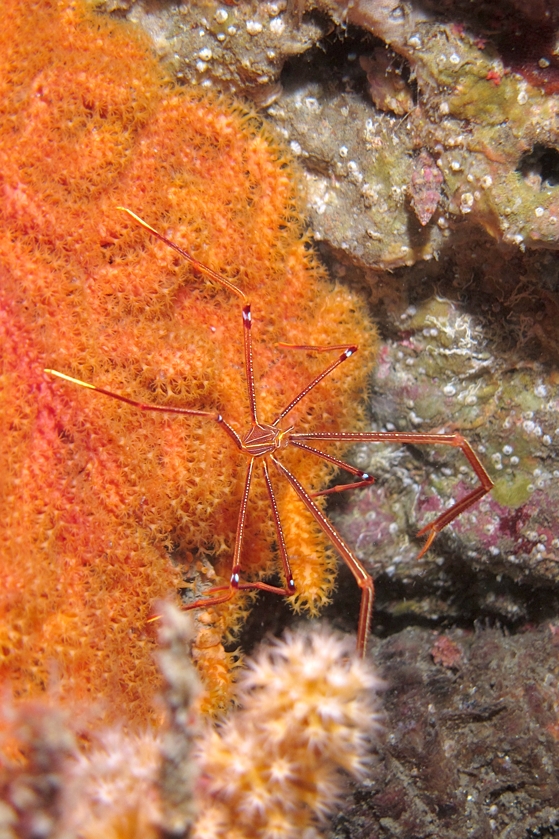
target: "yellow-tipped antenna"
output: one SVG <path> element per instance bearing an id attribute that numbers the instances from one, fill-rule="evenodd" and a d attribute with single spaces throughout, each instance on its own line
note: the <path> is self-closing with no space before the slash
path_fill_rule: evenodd
<path id="1" fill-rule="evenodd" d="M 197 260 L 186 251 L 164 236 L 157 231 L 141 218 L 128 208 L 121 206 L 117 206 L 118 209 L 125 212 L 139 224 L 161 241 L 173 249 L 178 253 L 196 268 L 204 273 L 212 279 L 228 289 L 245 301 L 247 300 L 246 295 L 238 287 L 221 275 Z"/>
<path id="2" fill-rule="evenodd" d="M 94 390 L 99 390 L 96 386 L 50 368 L 44 368 L 44 372 L 77 385 Z"/>
<path id="3" fill-rule="evenodd" d="M 125 207 L 121 206 L 117 206 L 117 209 L 125 212 L 135 220 L 135 221 L 157 237 L 160 237 L 160 234 L 146 222 L 132 211 Z"/>
<path id="4" fill-rule="evenodd" d="M 163 406 L 140 402 L 101 387 L 92 384 L 60 372 L 51 368 L 44 368 L 44 372 L 76 385 L 89 389 L 144 411 L 179 414 L 185 416 L 192 416 L 207 417 L 212 419 L 216 419 L 216 415 L 210 412 L 193 409 Z"/>

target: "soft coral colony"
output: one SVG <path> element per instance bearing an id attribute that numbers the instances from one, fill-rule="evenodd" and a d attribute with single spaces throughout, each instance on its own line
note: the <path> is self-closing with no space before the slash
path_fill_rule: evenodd
<path id="1" fill-rule="evenodd" d="M 320 839 L 319 827 L 338 805 L 345 786 L 343 773 L 359 779 L 367 769 L 369 748 L 378 728 L 377 693 L 382 687 L 368 663 L 354 655 L 354 639 L 338 637 L 326 629 L 290 633 L 282 640 L 264 646 L 244 670 L 237 685 L 238 708 L 218 727 L 197 725 L 193 706 L 199 686 L 189 655 L 189 642 L 192 632 L 189 617 L 168 604 L 161 604 L 160 640 L 162 648 L 158 655 L 164 677 L 163 697 L 170 717 L 167 731 L 130 732 L 119 726 L 94 733 L 89 749 L 80 751 L 64 713 L 37 703 L 24 703 L 9 715 L 6 733 L 26 752 L 27 762 L 23 765 L 10 761 L 0 769 L 0 834 L 7 838 L 38 836 L 71 839 L 160 839 L 164 836 L 209 839 Z"/>
<path id="2" fill-rule="evenodd" d="M 323 366 L 323 358 L 278 348 L 277 342 L 321 345 L 354 342 L 361 346 L 360 361 L 316 388 L 312 405 L 299 404 L 289 419 L 304 429 L 318 416 L 322 430 L 360 428 L 359 398 L 372 362 L 375 333 L 356 294 L 328 283 L 304 240 L 295 184 L 285 154 L 253 115 L 229 102 L 208 100 L 174 87 L 151 56 L 148 45 L 128 27 L 96 18 L 79 3 L 14 3 L 6 4 L 1 38 L 0 173 L 2 192 L 0 246 L 0 326 L 2 337 L 0 468 L 2 517 L 1 674 L 20 698 L 52 691 L 71 703 L 95 697 L 100 717 L 115 710 L 136 722 L 151 716 L 158 677 L 153 658 L 154 632 L 149 623 L 153 601 L 178 589 L 196 570 L 214 581 L 227 576 L 245 467 L 233 446 L 207 420 L 146 414 L 43 376 L 43 367 L 52 367 L 140 401 L 222 412 L 231 424 L 244 425 L 248 409 L 242 359 L 242 339 L 239 301 L 213 285 L 116 210 L 117 205 L 129 206 L 205 264 L 239 284 L 253 302 L 255 359 L 259 406 L 263 418 L 278 412 Z M 278 499 L 298 588 L 294 605 L 314 611 L 327 599 L 333 583 L 334 557 L 290 489 L 284 489 Z M 226 694 L 232 661 L 221 645 L 223 632 L 238 625 L 243 602 L 207 610 L 194 648 L 216 706 Z M 257 486 L 249 511 L 243 560 L 248 578 L 262 578 L 275 570 L 274 533 L 264 486 Z M 285 461 L 311 490 L 325 486 L 331 467 L 289 451 Z"/>

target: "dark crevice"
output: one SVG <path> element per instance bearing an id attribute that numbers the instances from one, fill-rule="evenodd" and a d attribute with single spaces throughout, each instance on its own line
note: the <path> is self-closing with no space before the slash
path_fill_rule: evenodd
<path id="1" fill-rule="evenodd" d="M 535 144 L 532 149 L 521 157 L 516 170 L 531 185 L 536 189 L 547 189 L 555 187 L 559 185 L 559 151 L 555 148 L 545 146 L 541 144 Z"/>

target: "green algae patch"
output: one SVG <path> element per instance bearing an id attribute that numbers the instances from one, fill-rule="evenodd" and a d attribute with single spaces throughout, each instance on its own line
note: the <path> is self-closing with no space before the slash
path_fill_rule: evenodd
<path id="1" fill-rule="evenodd" d="M 507 474 L 496 480 L 491 494 L 496 502 L 503 506 L 515 509 L 528 501 L 531 495 L 533 488 L 532 480 L 531 476 L 523 472 L 520 472 L 514 475 Z"/>

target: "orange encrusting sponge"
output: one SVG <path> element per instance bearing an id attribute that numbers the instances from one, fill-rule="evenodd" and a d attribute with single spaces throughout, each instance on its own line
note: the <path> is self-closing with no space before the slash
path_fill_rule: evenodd
<path id="1" fill-rule="evenodd" d="M 146 413 L 45 375 L 42 368 L 53 368 L 136 400 L 219 412 L 242 433 L 250 421 L 243 364 L 240 300 L 194 271 L 115 207 L 127 206 L 202 262 L 240 286 L 253 303 L 255 371 L 260 420 L 268 423 L 333 356 L 279 348 L 276 344 L 360 344 L 360 353 L 313 391 L 287 418 L 300 429 L 355 430 L 362 422 L 361 397 L 374 356 L 376 335 L 359 296 L 328 281 L 304 238 L 296 185 L 286 154 L 256 116 L 237 104 L 174 87 L 151 55 L 148 44 L 130 26 L 98 18 L 78 2 L 7 2 L 0 40 L 0 333 L 2 365 L 0 380 L 0 513 L 1 517 L 0 680 L 11 684 L 16 696 L 32 697 L 49 690 L 69 702 L 92 700 L 101 719 L 122 715 L 138 724 L 154 714 L 152 699 L 159 683 L 153 658 L 154 632 L 149 620 L 155 599 L 171 595 L 210 557 L 215 584 L 228 577 L 246 461 L 218 426 L 207 420 Z M 327 598 L 333 584 L 333 554 L 291 490 L 273 473 L 297 585 L 295 604 L 313 611 Z M 208 682 L 214 708 L 225 701 L 233 658 L 221 646 L 222 634 L 239 624 L 247 599 L 205 611 L 195 655 Z M 242 560 L 247 579 L 264 577 L 277 569 L 275 534 L 264 487 L 255 479 Z M 311 490 L 323 488 L 332 473 L 329 466 L 294 449 L 281 453 L 282 460 Z"/>

